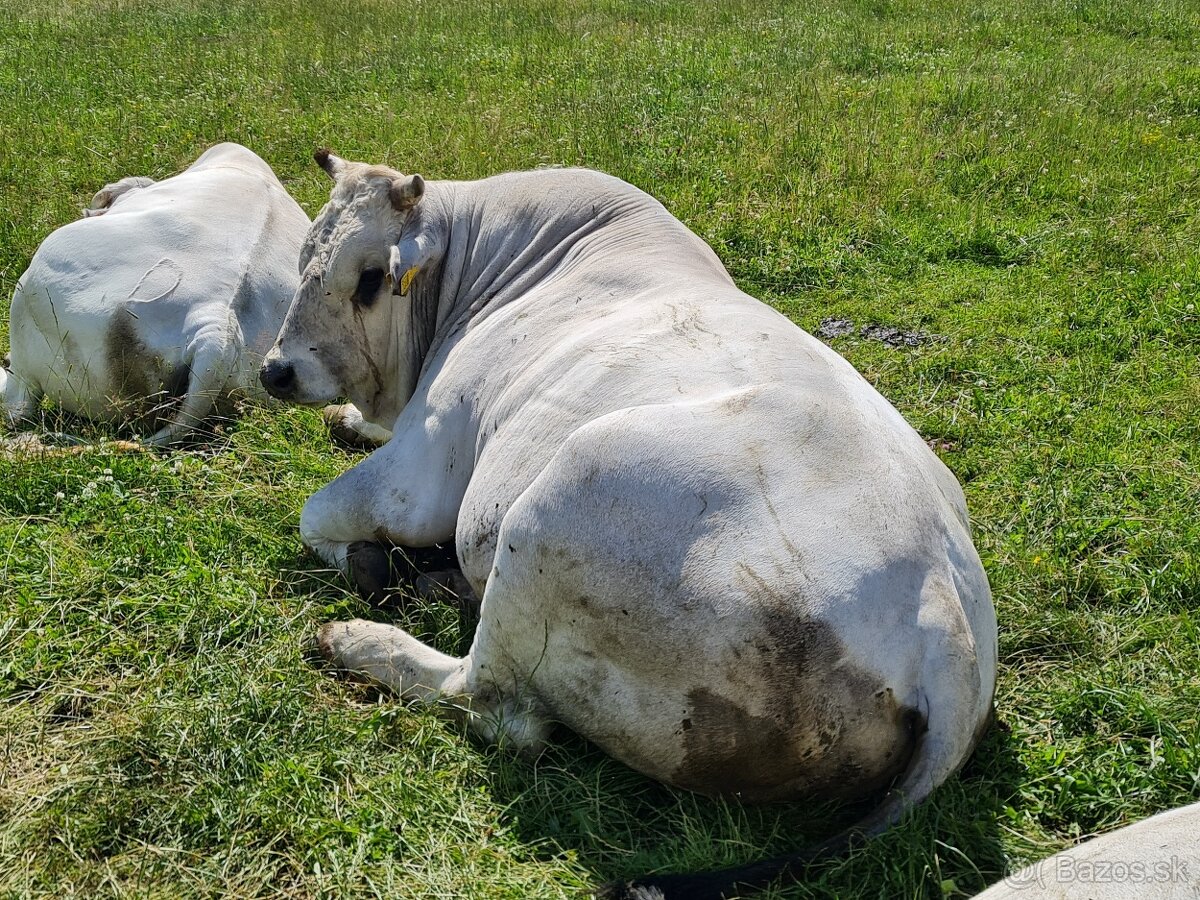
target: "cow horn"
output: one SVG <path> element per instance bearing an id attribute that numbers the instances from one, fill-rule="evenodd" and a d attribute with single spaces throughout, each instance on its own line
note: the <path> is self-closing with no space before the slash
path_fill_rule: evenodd
<path id="1" fill-rule="evenodd" d="M 314 152 L 313 157 L 317 163 L 329 176 L 332 180 L 338 180 L 344 172 L 346 164 L 344 160 L 332 153 L 329 148 L 321 147 Z"/>

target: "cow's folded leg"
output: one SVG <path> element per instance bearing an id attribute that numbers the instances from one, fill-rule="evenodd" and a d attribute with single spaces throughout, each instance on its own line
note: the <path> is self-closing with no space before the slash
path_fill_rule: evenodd
<path id="1" fill-rule="evenodd" d="M 464 600 L 477 609 L 479 604 L 467 581 L 457 569 L 441 569 L 430 572 L 429 566 L 457 565 L 452 545 L 421 548 L 390 547 L 376 541 L 354 541 L 346 547 L 346 575 L 366 601 L 379 605 L 390 595 L 400 590 L 411 590 L 422 600 L 438 600 L 461 605 Z"/>
<path id="2" fill-rule="evenodd" d="M 328 405 L 322 409 L 322 417 L 334 439 L 352 447 L 373 449 L 381 446 L 391 439 L 391 432 L 385 428 L 366 421 L 359 410 L 353 404 Z"/>
<path id="3" fill-rule="evenodd" d="M 392 549 L 391 559 L 395 584 L 410 588 L 418 598 L 424 601 L 441 602 L 478 614 L 480 602 L 469 582 L 460 569 L 455 545 L 451 541 L 427 547 L 411 547 L 397 546 Z"/>
<path id="4" fill-rule="evenodd" d="M 421 495 L 430 481 L 423 465 L 418 471 L 407 472 L 417 454 L 400 439 L 396 439 L 307 499 L 300 514 L 301 541 L 326 562 L 357 581 L 356 576 L 370 574 L 363 587 L 373 592 L 396 584 L 393 573 L 409 585 L 426 568 L 443 569 L 458 562 L 452 546 L 457 511 L 441 493 L 431 500 Z M 349 554 L 353 546 L 357 555 L 366 554 L 353 572 Z M 379 549 L 362 550 L 362 542 L 374 543 Z"/>
<path id="5" fill-rule="evenodd" d="M 471 657 L 456 658 L 443 654 L 424 644 L 403 630 L 392 626 L 361 620 L 326 623 L 318 632 L 317 644 L 320 654 L 336 667 L 370 679 L 393 691 L 402 699 L 427 704 L 441 702 L 483 738 L 525 753 L 538 753 L 543 748 L 551 727 L 530 696 L 504 696 L 491 685 L 481 689 L 473 683 L 474 664 Z"/>
<path id="6" fill-rule="evenodd" d="M 230 362 L 228 349 L 220 344 L 196 352 L 190 364 L 187 391 L 168 423 L 145 441 L 148 445 L 162 447 L 180 442 L 196 431 L 213 412 L 227 381 Z"/>

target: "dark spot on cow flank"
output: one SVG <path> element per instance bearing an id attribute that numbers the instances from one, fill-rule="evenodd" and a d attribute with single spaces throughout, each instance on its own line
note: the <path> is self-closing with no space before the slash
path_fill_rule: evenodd
<path id="1" fill-rule="evenodd" d="M 122 404 L 123 415 L 135 428 L 147 425 L 154 427 L 160 421 L 169 417 L 175 406 L 174 402 L 186 393 L 191 372 L 187 365 L 174 365 L 160 356 L 150 354 L 145 344 L 137 333 L 136 318 L 126 306 L 121 306 L 112 317 L 105 333 L 105 355 L 110 379 L 107 394 Z"/>
<path id="2" fill-rule="evenodd" d="M 514 546 L 511 544 L 509 544 L 508 547 L 509 552 L 514 553 L 516 552 Z"/>
<path id="3" fill-rule="evenodd" d="M 192 371 L 190 365 L 182 364 L 166 370 L 166 377 L 164 387 L 166 408 L 162 409 L 163 413 L 174 406 L 171 401 L 179 400 L 185 396 L 191 381 Z M 155 410 L 156 415 L 162 416 L 159 410 Z M 218 403 L 218 409 L 223 408 L 222 404 Z"/>
<path id="4" fill-rule="evenodd" d="M 105 337 L 105 349 L 111 381 L 109 387 L 111 394 L 123 399 L 145 398 L 151 390 L 146 371 L 147 354 L 145 345 L 137 334 L 133 317 L 127 314 L 127 308 L 123 307 L 111 318 Z"/>
<path id="5" fill-rule="evenodd" d="M 689 718 L 684 718 L 681 723 L 681 727 L 683 731 L 687 731 L 691 730 L 692 726 L 692 720 Z"/>
<path id="6" fill-rule="evenodd" d="M 684 760 L 672 779 L 673 784 L 708 794 L 733 795 L 752 802 L 808 796 L 826 799 L 852 799 L 869 795 L 890 783 L 906 764 L 915 743 L 904 710 L 877 676 L 848 663 L 844 647 L 829 625 L 783 612 L 764 612 L 761 637 L 754 641 L 755 651 L 740 662 L 741 677 L 763 686 L 761 693 L 734 697 L 724 696 L 703 685 L 689 691 L 686 717 L 693 725 L 683 737 Z"/>

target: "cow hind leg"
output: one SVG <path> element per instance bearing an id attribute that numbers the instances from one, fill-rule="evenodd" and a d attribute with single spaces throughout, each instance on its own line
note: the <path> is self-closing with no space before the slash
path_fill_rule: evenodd
<path id="1" fill-rule="evenodd" d="M 185 394 L 167 423 L 146 440 L 147 445 L 162 447 L 181 442 L 197 431 L 214 412 L 219 400 L 226 389 L 231 360 L 230 355 L 223 347 L 203 348 L 195 353 L 190 363 Z"/>
<path id="2" fill-rule="evenodd" d="M 42 395 L 39 388 L 4 368 L 0 368 L 0 409 L 8 426 L 15 426 L 21 422 L 32 420 Z"/>
<path id="3" fill-rule="evenodd" d="M 551 727 L 528 698 L 502 696 L 492 689 L 480 689 L 474 684 L 476 668 L 472 657 L 456 658 L 440 653 L 397 627 L 361 620 L 326 623 L 318 632 L 317 643 L 319 653 L 337 668 L 364 677 L 393 691 L 402 699 L 425 705 L 442 703 L 486 740 L 526 753 L 540 753 Z"/>

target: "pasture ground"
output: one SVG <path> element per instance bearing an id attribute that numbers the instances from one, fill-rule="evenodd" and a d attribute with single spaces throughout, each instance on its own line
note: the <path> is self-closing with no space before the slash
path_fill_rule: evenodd
<path id="1" fill-rule="evenodd" d="M 130 174 L 169 176 L 217 140 L 242 141 L 267 159 L 311 214 L 323 203 L 328 185 L 309 157 L 315 145 L 434 177 L 469 178 L 546 164 L 580 164 L 608 170 L 650 191 L 715 247 L 741 285 L 812 331 L 830 317 L 851 322 L 850 333 L 830 338 L 935 446 L 964 484 L 1001 622 L 999 721 L 965 771 L 891 834 L 767 897 L 959 897 L 1080 837 L 1200 798 L 1200 177 L 1200 8 L 1186 0 L 808 0 L 792 3 L 581 0 L 90 2 L 30 0 L 0 17 L 0 313 L 37 244 L 106 182 Z M 253 410 L 206 450 L 0 460 L 0 897 L 570 897 L 602 877 L 730 864 L 797 848 L 847 822 L 856 811 L 795 804 L 752 809 L 672 791 L 644 780 L 568 734 L 535 764 L 474 743 L 438 718 L 320 674 L 304 658 L 318 622 L 373 613 L 301 549 L 296 526 L 302 500 L 358 457 L 331 446 L 313 412 Z M 465 640 L 453 612 L 415 607 L 398 618 L 446 650 Z M 897 348 L 861 335 L 871 325 L 923 332 L 930 340 Z"/>

